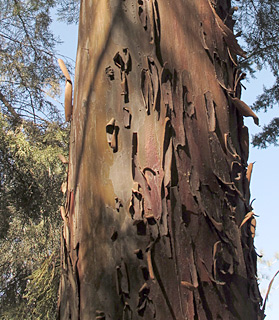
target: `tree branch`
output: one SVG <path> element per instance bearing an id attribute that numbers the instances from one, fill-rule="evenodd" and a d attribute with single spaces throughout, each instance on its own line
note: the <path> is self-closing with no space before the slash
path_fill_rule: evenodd
<path id="1" fill-rule="evenodd" d="M 13 117 L 17 120 L 19 120 L 20 116 L 18 114 L 9 102 L 2 93 L 1 91 L 0 93 L 0 99 L 4 105 L 8 110 Z"/>

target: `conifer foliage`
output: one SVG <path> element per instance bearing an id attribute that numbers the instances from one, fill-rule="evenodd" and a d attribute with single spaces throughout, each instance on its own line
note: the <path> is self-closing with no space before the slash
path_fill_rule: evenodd
<path id="1" fill-rule="evenodd" d="M 20 117 L 37 121 L 43 118 L 57 119 L 58 115 L 57 107 L 48 99 L 46 99 L 46 94 L 53 96 L 58 93 L 59 74 L 54 53 L 54 48 L 58 41 L 51 32 L 50 27 L 52 20 L 50 15 L 50 11 L 54 5 L 54 1 L 44 1 L 32 0 L 28 1 L 14 0 L 2 0 L 0 3 L 0 66 L 1 70 L 0 89 L 0 97 L 2 113 L 11 115 L 15 118 Z"/>
<path id="2" fill-rule="evenodd" d="M 5 116 L 0 117 L 0 159 L 1 173 L 0 196 L 0 249 L 2 254 L 0 268 L 1 279 L 0 284 L 0 319 L 22 319 L 22 315 L 26 314 L 25 319 L 54 319 L 55 315 L 59 273 L 60 275 L 59 260 L 60 232 L 61 221 L 59 210 L 63 195 L 59 190 L 62 182 L 65 178 L 67 168 L 59 159 L 59 154 L 67 149 L 68 132 L 65 128 L 53 124 L 39 130 L 33 123 L 25 122 L 15 129 L 11 128 Z"/>
<path id="3" fill-rule="evenodd" d="M 239 1 L 233 1 L 239 8 L 236 14 L 237 20 L 237 28 L 246 44 L 246 50 L 248 54 L 247 58 L 241 61 L 242 66 L 247 68 L 253 74 L 258 69 L 267 68 L 271 70 L 275 79 L 274 83 L 271 87 L 265 86 L 262 93 L 258 96 L 253 106 L 253 110 L 266 112 L 271 108 L 278 107 L 279 101 L 279 52 L 278 48 L 279 34 L 279 0 L 245 0 Z M 254 146 L 265 148 L 271 144 L 277 145 L 278 141 L 279 123 L 278 118 L 274 118 L 268 125 L 264 126 L 259 134 L 255 135 L 252 142 Z"/>
<path id="4" fill-rule="evenodd" d="M 0 0 L 0 67 L 1 71 L 0 82 L 0 248 L 1 252 L 0 275 L 0 319 L 54 319 L 55 315 L 60 267 L 59 257 L 60 243 L 60 228 L 61 220 L 59 208 L 63 200 L 63 193 L 59 191 L 66 176 L 67 164 L 63 164 L 59 159 L 60 154 L 67 157 L 68 147 L 68 127 L 60 121 L 64 118 L 58 104 L 53 98 L 59 98 L 62 75 L 57 62 L 55 47 L 58 42 L 50 28 L 58 2 L 50 0 Z"/>

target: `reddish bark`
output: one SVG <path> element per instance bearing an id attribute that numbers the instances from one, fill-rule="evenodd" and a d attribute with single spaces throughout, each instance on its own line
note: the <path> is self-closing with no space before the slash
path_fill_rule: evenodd
<path id="1" fill-rule="evenodd" d="M 237 55 L 244 55 L 231 30 L 233 22 L 229 15 L 230 1 L 188 0 L 165 1 L 153 0 L 117 0 L 105 1 L 90 0 L 81 2 L 79 38 L 75 83 L 75 91 L 71 130 L 68 193 L 64 231 L 62 237 L 62 272 L 60 292 L 60 319 L 67 319 L 207 319 L 258 319 L 262 317 L 260 306 L 261 301 L 256 278 L 256 255 L 253 244 L 254 231 L 250 230 L 251 218 L 240 228 L 241 222 L 252 209 L 249 203 L 249 183 L 246 177 L 248 150 L 248 132 L 243 123 L 243 115 L 255 117 L 240 99 L 240 72 L 237 66 Z"/>

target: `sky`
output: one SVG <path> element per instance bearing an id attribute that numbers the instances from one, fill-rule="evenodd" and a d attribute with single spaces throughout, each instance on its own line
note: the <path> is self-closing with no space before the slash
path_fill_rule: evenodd
<path id="1" fill-rule="evenodd" d="M 266 149 L 258 149 L 251 146 L 249 158 L 248 162 L 255 162 L 250 186 L 251 190 L 251 200 L 255 199 L 253 203 L 254 213 L 259 216 L 257 222 L 255 242 L 255 246 L 258 253 L 263 255 L 258 264 L 258 273 L 260 284 L 260 289 L 264 298 L 270 280 L 279 268 L 279 208 L 277 202 L 277 196 L 279 200 L 278 188 L 279 174 L 279 170 L 277 169 L 279 152 L 279 147 L 270 146 Z M 63 23 L 54 22 L 53 29 L 64 43 L 56 48 L 61 53 L 75 60 L 77 47 L 78 25 L 66 25 Z M 262 91 L 264 85 L 268 87 L 273 84 L 273 76 L 269 71 L 264 69 L 256 74 L 256 79 L 249 78 L 241 83 L 248 89 L 242 91 L 242 98 L 248 105 L 252 105 L 256 98 Z M 279 310 L 279 274 L 273 284 L 266 308 L 266 316 L 265 320 L 278 320 Z M 278 116 L 278 106 L 266 113 L 262 112 L 258 114 L 260 121 L 260 125 L 268 124 L 273 117 Z M 249 128 L 250 136 L 261 131 L 261 128 L 255 125 L 252 118 L 245 118 L 245 125 Z"/>
<path id="2" fill-rule="evenodd" d="M 279 208 L 277 203 L 279 174 L 278 167 L 279 147 L 270 146 L 266 149 L 260 149 L 250 146 L 249 162 L 255 162 L 251 180 L 251 199 L 255 199 L 253 203 L 254 213 L 258 215 L 255 242 L 255 246 L 258 253 L 263 253 L 263 258 L 259 260 L 266 260 L 268 264 L 259 261 L 258 268 L 259 277 L 263 278 L 260 282 L 260 286 L 263 298 L 270 280 L 279 268 L 279 260 L 275 258 L 279 253 Z M 262 91 L 263 85 L 270 86 L 273 84 L 273 75 L 267 70 L 263 70 L 257 73 L 257 79 L 250 79 L 250 82 L 245 81 L 242 83 L 246 86 L 247 90 L 242 93 L 242 100 L 251 105 Z M 267 320 L 277 320 L 279 313 L 279 276 L 274 282 L 268 299 L 268 303 L 266 308 Z M 268 124 L 272 118 L 278 116 L 278 106 L 266 113 L 262 112 L 258 114 L 260 121 L 260 125 Z M 251 135 L 260 132 L 261 128 L 257 127 L 251 118 L 246 118 L 245 123 L 248 127 Z M 266 277 L 269 279 L 264 279 Z"/>

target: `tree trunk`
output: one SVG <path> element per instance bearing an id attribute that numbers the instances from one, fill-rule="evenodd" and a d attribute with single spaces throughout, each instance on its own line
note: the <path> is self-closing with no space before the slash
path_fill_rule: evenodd
<path id="1" fill-rule="evenodd" d="M 257 124 L 258 119 L 240 97 L 242 73 L 238 68 L 236 55 L 245 56 L 231 30 L 233 25 L 229 0 L 177 0 L 173 1 L 153 0 L 84 0 L 81 4 L 78 48 L 75 81 L 75 92 L 71 128 L 68 187 L 62 238 L 62 270 L 59 309 L 61 319 L 190 319 L 211 320 L 222 319 L 262 319 L 261 300 L 256 279 L 256 255 L 253 244 L 253 215 L 245 223 L 244 218 L 252 209 L 249 203 L 249 180 L 246 176 L 248 153 L 248 130 L 243 123 L 243 115 L 253 117 Z"/>

